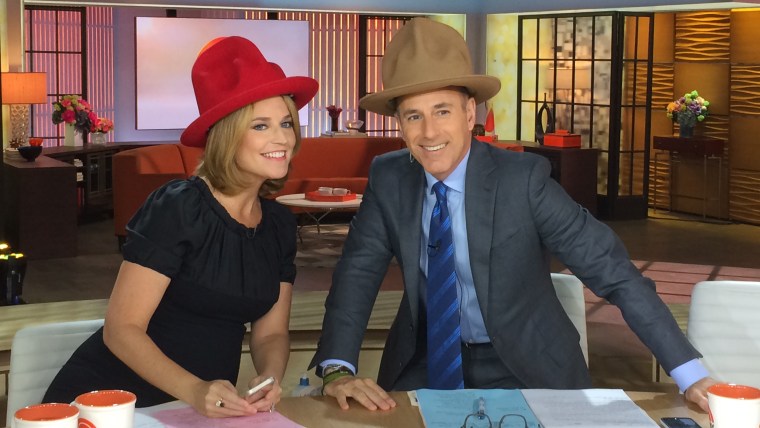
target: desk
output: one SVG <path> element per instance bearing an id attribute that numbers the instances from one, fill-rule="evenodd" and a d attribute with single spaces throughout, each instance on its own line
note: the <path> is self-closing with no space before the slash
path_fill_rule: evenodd
<path id="1" fill-rule="evenodd" d="M 702 217 L 706 219 L 707 211 L 707 203 L 709 199 L 707 195 L 708 181 L 708 161 L 717 161 L 718 170 L 717 185 L 717 193 L 718 213 L 718 217 L 721 217 L 722 209 L 722 196 L 721 183 L 723 179 L 722 168 L 725 141 L 720 139 L 701 137 L 692 137 L 688 138 L 664 136 L 654 136 L 653 140 L 654 156 L 654 175 L 657 176 L 658 164 L 658 158 L 662 154 L 669 156 L 671 164 L 670 171 L 669 188 L 670 198 L 669 211 L 673 209 L 673 197 L 687 197 L 689 196 L 674 193 L 674 184 L 673 165 L 682 162 L 681 158 L 702 158 Z M 657 193 L 655 190 L 653 200 L 654 208 L 657 209 Z"/>
<path id="2" fill-rule="evenodd" d="M 391 395 L 397 403 L 397 407 L 388 411 L 368 411 L 355 402 L 351 402 L 350 410 L 344 411 L 339 408 L 335 399 L 331 397 L 284 397 L 276 407 L 277 411 L 299 424 L 311 428 L 335 428 L 364 426 L 397 428 L 402 427 L 406 428 L 425 427 L 417 407 L 412 407 L 405 392 L 391 392 Z M 692 404 L 686 405 L 681 394 L 674 393 L 627 392 L 630 398 L 654 420 L 659 423 L 659 418 L 671 416 L 692 418 L 705 428 L 709 427 L 708 416 L 700 411 Z M 179 403 L 168 403 L 160 408 L 176 408 L 183 405 Z M 148 414 L 151 410 L 137 409 L 141 413 Z M 451 426 L 459 426 L 456 422 Z"/>

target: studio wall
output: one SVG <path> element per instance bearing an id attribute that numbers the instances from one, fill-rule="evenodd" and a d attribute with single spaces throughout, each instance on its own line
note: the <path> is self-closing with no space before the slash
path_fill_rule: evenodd
<path id="1" fill-rule="evenodd" d="M 674 135 L 674 124 L 664 115 L 667 103 L 695 89 L 710 102 L 709 117 L 696 128 L 702 136 L 720 139 L 726 142 L 724 153 L 719 159 L 709 159 L 705 173 L 705 162 L 699 157 L 681 158 L 675 163 L 668 157 L 659 156 L 657 167 L 650 168 L 650 205 L 656 200 L 658 209 L 670 208 L 682 212 L 702 214 L 704 200 L 706 204 L 706 214 L 710 217 L 760 224 L 760 144 L 756 137 L 760 132 L 760 55 L 756 48 L 760 30 L 760 10 L 715 11 L 665 14 L 656 14 L 655 29 L 652 110 L 652 135 Z"/>

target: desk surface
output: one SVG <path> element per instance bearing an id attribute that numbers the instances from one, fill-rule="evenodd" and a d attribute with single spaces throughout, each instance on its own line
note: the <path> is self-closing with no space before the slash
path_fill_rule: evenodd
<path id="1" fill-rule="evenodd" d="M 277 406 L 277 411 L 294 422 L 309 428 L 335 428 L 364 426 L 397 428 L 401 427 L 408 428 L 425 427 L 417 407 L 411 405 L 405 392 L 391 392 L 392 397 L 397 401 L 397 407 L 388 411 L 369 411 L 352 401 L 350 410 L 344 411 L 339 408 L 335 399 L 331 397 L 284 397 Z M 658 424 L 661 417 L 690 417 L 705 428 L 709 427 L 708 416 L 693 405 L 685 405 L 682 395 L 674 393 L 627 392 L 630 398 Z M 162 409 L 187 407 L 179 401 L 147 409 L 138 409 L 139 413 L 148 414 Z"/>
<path id="2" fill-rule="evenodd" d="M 310 428 L 331 427 L 337 428 L 362 426 L 383 427 L 424 427 L 419 411 L 411 405 L 405 392 L 392 392 L 392 396 L 397 401 L 397 407 L 387 412 L 377 411 L 373 412 L 365 410 L 354 403 L 348 411 L 342 411 L 338 406 L 336 400 L 330 397 L 285 397 L 277 406 L 278 411 L 292 420 L 302 425 Z M 649 415 L 658 424 L 661 417 L 691 417 L 703 427 L 709 427 L 708 416 L 700 411 L 693 405 L 686 405 L 681 394 L 672 393 L 627 392 L 631 399 Z"/>

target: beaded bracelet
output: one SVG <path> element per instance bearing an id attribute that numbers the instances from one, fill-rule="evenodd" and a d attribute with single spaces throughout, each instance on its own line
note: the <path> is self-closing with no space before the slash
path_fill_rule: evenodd
<path id="1" fill-rule="evenodd" d="M 347 368 L 343 369 L 340 369 L 330 373 L 323 378 L 322 395 L 324 395 L 324 388 L 331 382 L 340 378 L 347 376 L 352 376 L 355 374 Z"/>

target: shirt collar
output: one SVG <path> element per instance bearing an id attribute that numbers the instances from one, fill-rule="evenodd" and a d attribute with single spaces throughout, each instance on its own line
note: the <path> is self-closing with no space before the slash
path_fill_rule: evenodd
<path id="1" fill-rule="evenodd" d="M 463 193 L 465 184 L 466 170 L 471 148 L 467 152 L 462 160 L 447 178 L 443 180 L 444 184 L 450 189 L 454 190 L 460 193 Z M 426 191 L 428 195 L 433 192 L 432 187 L 438 180 L 431 174 L 425 171 L 426 181 Z"/>

